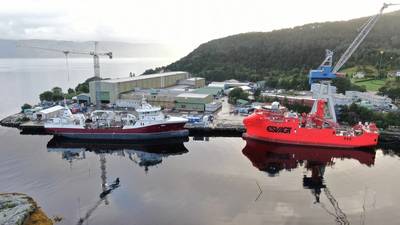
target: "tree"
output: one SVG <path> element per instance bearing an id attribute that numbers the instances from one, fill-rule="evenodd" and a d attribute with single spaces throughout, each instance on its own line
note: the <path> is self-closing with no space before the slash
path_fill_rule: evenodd
<path id="1" fill-rule="evenodd" d="M 390 80 L 387 81 L 384 86 L 382 86 L 379 90 L 378 94 L 382 95 L 386 95 L 391 98 L 394 99 L 400 99 L 400 81 L 397 77 L 396 79 Z"/>
<path id="2" fill-rule="evenodd" d="M 78 84 L 76 88 L 75 89 L 76 93 L 89 93 L 89 83 L 85 83 L 87 82 Z"/>
<path id="3" fill-rule="evenodd" d="M 62 94 L 62 88 L 58 87 L 53 87 L 52 90 L 53 94 L 59 94 L 57 95 Z"/>
<path id="4" fill-rule="evenodd" d="M 68 94 L 71 94 L 69 95 L 74 94 L 75 94 L 75 90 L 71 88 L 68 89 Z"/>
<path id="5" fill-rule="evenodd" d="M 343 77 L 336 77 L 338 78 L 334 79 L 332 84 L 335 86 L 336 86 L 338 94 L 339 93 L 343 93 L 343 94 L 348 90 L 364 92 L 366 91 L 366 87 L 364 86 L 360 86 L 352 84 L 349 78 Z"/>
<path id="6" fill-rule="evenodd" d="M 41 101 L 52 101 L 53 99 L 53 92 L 51 91 L 46 91 L 42 93 L 39 95 L 40 102 Z"/>
<path id="7" fill-rule="evenodd" d="M 236 101 L 239 99 L 248 100 L 249 93 L 245 92 L 240 88 L 233 88 L 235 89 L 231 90 L 228 96 L 229 98 L 229 102 L 232 104 L 236 104 Z"/>
<path id="8" fill-rule="evenodd" d="M 75 88 L 75 90 L 76 94 L 85 93 L 89 93 L 89 83 L 93 81 L 100 80 L 104 80 L 106 79 L 102 79 L 97 77 L 93 77 L 86 79 L 83 83 L 79 83 Z"/>
<path id="9" fill-rule="evenodd" d="M 25 103 L 25 104 L 21 106 L 21 112 L 24 112 L 25 109 L 30 109 L 33 107 L 29 104 Z"/>
<path id="10" fill-rule="evenodd" d="M 261 91 L 262 90 L 258 89 L 254 92 L 253 96 L 254 94 L 255 99 L 259 97 L 261 93 Z"/>

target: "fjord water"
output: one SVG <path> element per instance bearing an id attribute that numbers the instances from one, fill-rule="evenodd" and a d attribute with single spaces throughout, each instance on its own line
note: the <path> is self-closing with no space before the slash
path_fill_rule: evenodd
<path id="1" fill-rule="evenodd" d="M 58 224 L 183 224 L 348 224 L 395 224 L 399 222 L 400 196 L 398 189 L 400 182 L 400 160 L 395 149 L 355 151 L 292 147 L 267 144 L 235 138 L 207 138 L 200 140 L 191 138 L 186 142 L 121 144 L 109 143 L 85 143 L 54 139 L 50 136 L 20 135 L 18 130 L 1 127 L 0 132 L 0 192 L 22 192 L 32 196 L 49 216 L 60 216 L 64 219 Z M 1 59 L 0 64 L 1 100 L 0 111 L 1 118 L 16 111 L 23 102 L 35 102 L 39 93 L 54 86 L 73 87 L 92 73 L 91 59 L 73 59 L 70 63 L 70 82 L 66 79 L 65 62 L 61 59 Z M 168 64 L 166 59 L 119 59 L 108 62 L 102 60 L 102 72 L 110 77 L 126 76 L 131 72 L 139 73 L 148 68 Z M 110 183 L 119 176 L 122 185 L 103 198 L 99 197 L 102 190 L 102 176 Z"/>

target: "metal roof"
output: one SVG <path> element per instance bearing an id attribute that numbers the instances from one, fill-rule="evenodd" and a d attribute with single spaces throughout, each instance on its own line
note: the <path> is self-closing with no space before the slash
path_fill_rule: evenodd
<path id="1" fill-rule="evenodd" d="M 181 94 L 180 94 L 176 97 L 189 98 L 206 98 L 210 95 L 208 94 L 189 93 L 183 93 Z"/>
<path id="2" fill-rule="evenodd" d="M 223 89 L 218 87 L 204 87 L 202 88 L 196 89 L 192 91 L 192 93 L 203 94 L 214 95 L 214 96 L 219 94 L 223 92 Z"/>
<path id="3" fill-rule="evenodd" d="M 64 109 L 64 107 L 59 105 L 58 105 L 51 107 L 40 111 L 40 113 L 44 114 L 48 114 L 54 112 Z"/>
<path id="4" fill-rule="evenodd" d="M 168 76 L 170 76 L 182 74 L 188 74 L 188 72 L 180 71 L 175 71 L 171 72 L 168 72 L 155 74 L 143 75 L 131 77 L 115 78 L 116 79 L 103 80 L 100 82 L 111 83 L 116 83 L 133 81 L 146 79 L 163 77 Z"/>

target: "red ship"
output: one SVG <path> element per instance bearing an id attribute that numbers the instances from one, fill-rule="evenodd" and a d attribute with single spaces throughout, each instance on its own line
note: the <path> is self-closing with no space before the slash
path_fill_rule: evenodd
<path id="1" fill-rule="evenodd" d="M 323 99 L 318 99 L 316 103 L 316 108 L 315 113 L 312 113 L 299 115 L 295 113 L 287 111 L 286 108 L 280 106 L 278 102 L 274 102 L 270 106 L 255 110 L 255 112 L 244 119 L 244 125 L 246 129 L 245 137 L 264 141 L 288 144 L 331 147 L 338 148 L 350 148 L 369 147 L 376 146 L 378 141 L 378 129 L 374 123 L 358 124 L 352 127 L 346 128 L 341 126 L 329 119 L 325 118 L 325 114 L 327 101 Z"/>

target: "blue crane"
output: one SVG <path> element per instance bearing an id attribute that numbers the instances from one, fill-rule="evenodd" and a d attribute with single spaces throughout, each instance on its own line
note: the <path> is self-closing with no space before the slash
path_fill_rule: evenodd
<path id="1" fill-rule="evenodd" d="M 348 60 L 363 41 L 372 29 L 381 16 L 383 12 L 383 10 L 393 5 L 400 5 L 398 4 L 384 3 L 379 12 L 375 15 L 369 18 L 365 24 L 359 29 L 361 30 L 359 33 L 350 45 L 343 54 L 334 67 L 333 64 L 333 58 L 334 52 L 330 50 L 326 50 L 326 56 L 324 60 L 320 66 L 316 69 L 310 70 L 309 75 L 309 84 L 317 82 L 321 80 L 331 80 L 337 77 L 338 72 L 342 67 Z"/>

